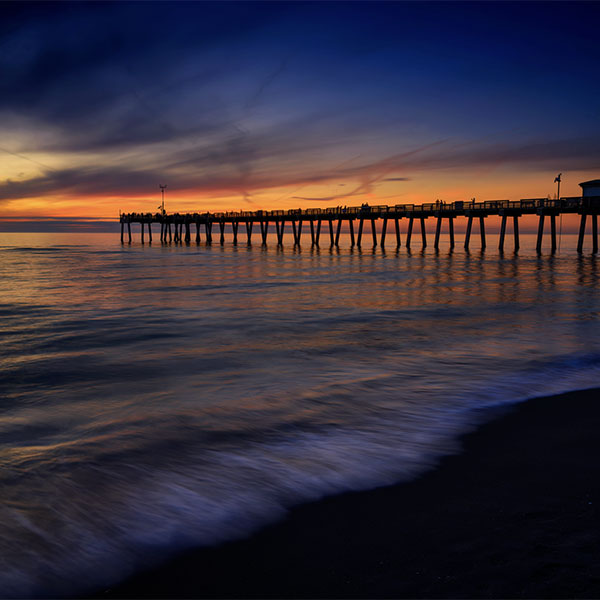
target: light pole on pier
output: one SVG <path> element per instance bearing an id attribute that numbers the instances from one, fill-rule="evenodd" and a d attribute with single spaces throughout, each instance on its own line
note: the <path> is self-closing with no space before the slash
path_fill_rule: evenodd
<path id="1" fill-rule="evenodd" d="M 164 215 L 165 215 L 164 199 L 165 190 L 167 187 L 167 185 L 163 185 L 159 184 L 159 187 L 161 190 L 162 201 L 161 206 L 161 214 Z"/>
<path id="2" fill-rule="evenodd" d="M 562 173 L 559 173 L 555 179 L 554 182 L 557 183 L 557 200 L 561 199 L 560 198 L 560 189 L 561 177 Z"/>

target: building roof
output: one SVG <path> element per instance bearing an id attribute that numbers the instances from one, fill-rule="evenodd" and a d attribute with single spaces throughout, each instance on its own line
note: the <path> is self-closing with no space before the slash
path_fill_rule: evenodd
<path id="1" fill-rule="evenodd" d="M 593 187 L 600 186 L 600 179 L 597 179 L 588 181 L 579 184 L 582 188 L 587 187 Z"/>

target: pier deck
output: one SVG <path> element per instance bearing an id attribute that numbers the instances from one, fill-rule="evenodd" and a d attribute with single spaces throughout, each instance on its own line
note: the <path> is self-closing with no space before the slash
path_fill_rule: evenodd
<path id="1" fill-rule="evenodd" d="M 592 253 L 598 252 L 598 215 L 600 211 L 600 196 L 585 197 L 567 197 L 558 199 L 534 198 L 515 201 L 497 200 L 478 202 L 457 201 L 452 203 L 438 202 L 417 205 L 413 204 L 346 207 L 259 211 L 184 213 L 133 213 L 121 214 L 121 243 L 127 226 L 128 241 L 131 242 L 131 223 L 141 224 L 141 242 L 145 241 L 144 231 L 147 225 L 149 242 L 153 241 L 151 224 L 160 224 L 160 242 L 190 243 L 192 238 L 191 228 L 195 227 L 195 241 L 199 243 L 203 232 L 206 243 L 213 243 L 213 224 L 219 227 L 219 243 L 225 242 L 225 225 L 231 225 L 234 245 L 238 243 L 239 224 L 244 224 L 247 244 L 251 243 L 254 224 L 259 224 L 261 244 L 267 244 L 270 224 L 274 224 L 277 244 L 282 246 L 286 223 L 291 224 L 295 245 L 300 245 L 302 228 L 305 222 L 310 228 L 311 244 L 319 247 L 323 222 L 327 225 L 330 247 L 338 246 L 342 225 L 347 224 L 353 246 L 361 247 L 365 222 L 369 222 L 373 245 L 384 247 L 387 237 L 393 236 L 397 247 L 401 246 L 399 220 L 409 219 L 405 242 L 407 249 L 411 246 L 414 222 L 418 221 L 420 227 L 421 247 L 427 247 L 426 219 L 432 218 L 436 220 L 434 248 L 438 248 L 444 219 L 447 220 L 450 246 L 454 247 L 454 219 L 461 216 L 467 219 L 464 247 L 469 250 L 473 223 L 477 219 L 482 250 L 486 247 L 485 220 L 488 216 L 501 216 L 499 250 L 504 249 L 508 218 L 511 218 L 515 251 L 519 248 L 519 218 L 523 215 L 539 215 L 536 251 L 541 252 L 546 216 L 550 221 L 551 247 L 553 252 L 557 249 L 556 218 L 562 214 L 581 214 L 577 250 L 582 253 L 588 215 L 592 223 Z M 388 236 L 388 225 L 391 220 L 394 224 L 393 232 Z M 379 239 L 375 221 L 382 221 Z"/>

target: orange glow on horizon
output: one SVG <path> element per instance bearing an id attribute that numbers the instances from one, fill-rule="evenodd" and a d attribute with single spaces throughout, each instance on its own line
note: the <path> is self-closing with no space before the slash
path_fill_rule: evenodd
<path id="1" fill-rule="evenodd" d="M 245 190 L 223 189 L 200 190 L 192 189 L 177 189 L 176 184 L 170 184 L 165 193 L 165 205 L 167 212 L 205 212 L 321 208 L 336 206 L 357 206 L 365 202 L 371 205 L 418 204 L 440 200 L 450 202 L 474 198 L 478 201 L 497 199 L 509 199 L 555 197 L 556 186 L 553 182 L 553 174 L 546 171 L 538 173 L 505 173 L 498 169 L 493 172 L 467 174 L 449 170 L 419 173 L 405 181 L 382 178 L 367 184 L 353 179 L 320 183 L 294 181 L 287 185 L 277 185 Z M 39 217 L 65 218 L 74 217 L 92 220 L 117 220 L 120 212 L 157 212 L 161 202 L 160 191 L 157 184 L 155 189 L 120 195 L 89 194 L 85 196 L 65 193 L 59 196 L 16 199 L 5 201 L 2 218 L 11 220 Z M 563 176 L 561 196 L 581 196 L 580 182 L 598 177 L 596 172 L 572 172 Z M 564 220 L 568 229 L 573 229 L 576 219 L 571 215 Z"/>

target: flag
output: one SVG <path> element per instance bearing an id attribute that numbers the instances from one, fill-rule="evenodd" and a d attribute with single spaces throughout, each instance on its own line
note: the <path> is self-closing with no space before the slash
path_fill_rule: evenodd
<path id="1" fill-rule="evenodd" d="M 560 183 L 561 181 L 561 177 L 562 173 L 561 173 L 555 178 L 554 182 L 556 183 Z"/>

